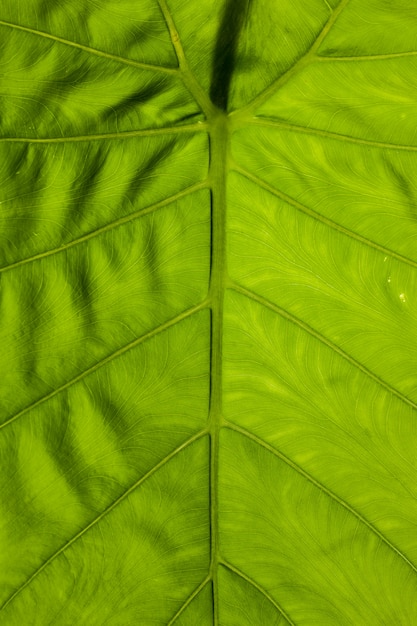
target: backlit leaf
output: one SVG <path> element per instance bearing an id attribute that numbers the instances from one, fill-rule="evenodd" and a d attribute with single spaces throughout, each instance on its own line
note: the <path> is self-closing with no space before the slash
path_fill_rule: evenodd
<path id="1" fill-rule="evenodd" d="M 172 626 L 413 626 L 417 619 L 417 10 L 410 0 L 99 0 L 3 0 L 0 9 L 0 463 L 0 623 L 6 626 Z"/>

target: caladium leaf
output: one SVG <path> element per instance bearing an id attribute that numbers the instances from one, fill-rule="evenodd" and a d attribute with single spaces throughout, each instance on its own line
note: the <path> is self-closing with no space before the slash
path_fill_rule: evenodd
<path id="1" fill-rule="evenodd" d="M 1 316 L 0 399 L 0 623 L 8 626 L 85 625 L 279 626 L 413 624 L 417 621 L 417 130 L 417 9 L 409 0 L 140 0 L 65 0 L 3 0 L 0 11 L 1 98 L 0 311 Z"/>

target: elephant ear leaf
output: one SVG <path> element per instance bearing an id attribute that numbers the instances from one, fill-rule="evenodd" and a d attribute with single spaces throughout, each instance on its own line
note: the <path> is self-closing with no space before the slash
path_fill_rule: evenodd
<path id="1" fill-rule="evenodd" d="M 6 626 L 140 625 L 147 626 L 330 626 L 411 625 L 417 622 L 417 133 L 417 7 L 407 0 L 108 0 L 3 0 L 0 9 L 0 460 L 0 623 Z"/>

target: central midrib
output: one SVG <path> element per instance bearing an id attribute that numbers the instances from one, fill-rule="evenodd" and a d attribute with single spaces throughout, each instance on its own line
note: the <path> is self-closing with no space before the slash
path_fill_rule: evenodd
<path id="1" fill-rule="evenodd" d="M 226 182 L 228 166 L 229 122 L 227 114 L 217 109 L 211 117 L 209 134 L 210 146 L 210 169 L 209 173 L 211 193 L 212 226 L 211 235 L 211 268 L 209 294 L 211 313 L 211 352 L 209 428 L 210 436 L 210 509 L 211 551 L 210 574 L 212 580 L 214 608 L 214 625 L 218 624 L 218 587 L 217 583 L 219 552 L 218 503 L 218 480 L 219 436 L 222 423 L 222 347 L 224 294 L 225 290 L 227 273 L 226 264 Z"/>

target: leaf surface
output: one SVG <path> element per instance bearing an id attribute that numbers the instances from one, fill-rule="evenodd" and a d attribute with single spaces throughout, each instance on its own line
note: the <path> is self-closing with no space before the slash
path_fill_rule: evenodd
<path id="1" fill-rule="evenodd" d="M 417 350 L 417 136 L 416 132 L 417 12 L 407 0 L 248 1 L 200 0 L 3 1 L 0 11 L 1 106 L 0 119 L 0 381 L 0 622 L 8 626 L 85 625 L 357 626 L 414 624 L 417 618 Z"/>

